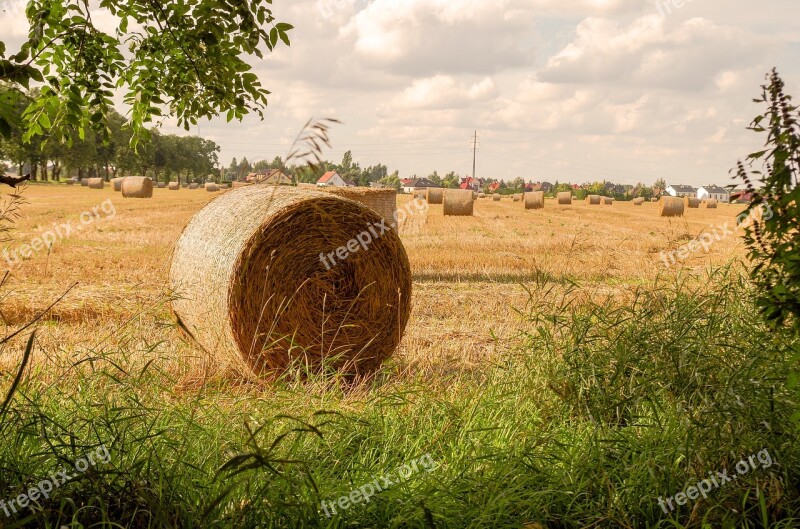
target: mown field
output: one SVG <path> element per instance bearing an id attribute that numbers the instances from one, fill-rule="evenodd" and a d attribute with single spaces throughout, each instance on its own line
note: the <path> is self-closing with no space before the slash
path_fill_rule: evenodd
<path id="1" fill-rule="evenodd" d="M 0 310 L 8 334 L 40 314 L 65 292 L 65 296 L 38 320 L 30 363 L 0 426 L 0 499 L 13 498 L 98 445 L 108 447 L 110 460 L 79 473 L 37 504 L 6 516 L 0 504 L 0 526 L 149 527 L 640 527 L 791 527 L 800 523 L 798 434 L 789 417 L 797 407 L 785 384 L 786 361 L 800 347 L 795 338 L 765 329 L 752 303 L 753 293 L 743 274 L 744 247 L 737 235 L 730 235 L 667 268 L 660 256 L 728 223 L 732 229 L 742 206 L 689 210 L 682 219 L 661 219 L 657 204 L 600 206 L 547 204 L 544 210 L 526 212 L 520 202 L 477 200 L 474 217 L 443 217 L 440 204 L 409 218 L 399 229 L 414 272 L 413 313 L 399 351 L 372 383 L 351 387 L 330 379 L 254 384 L 184 340 L 170 316 L 167 275 L 172 248 L 188 219 L 215 195 L 202 190 L 156 190 L 152 200 L 123 199 L 118 192 L 63 185 L 30 185 L 5 258 L 58 223 L 80 223 L 81 213 L 100 205 L 98 217 L 70 235 L 10 265 Z M 666 514 L 659 501 L 766 448 L 772 461 Z M 415 472 L 372 496 L 329 515 L 320 502 L 336 500 L 426 454 L 436 465 Z M 23 332 L 0 349 L 0 395 L 10 389 L 30 333 Z"/>

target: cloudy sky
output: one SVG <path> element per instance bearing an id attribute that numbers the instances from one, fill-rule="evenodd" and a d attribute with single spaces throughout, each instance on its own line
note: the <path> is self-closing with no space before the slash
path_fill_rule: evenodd
<path id="1" fill-rule="evenodd" d="M 256 67 L 264 85 L 273 92 L 264 122 L 254 117 L 228 124 L 222 119 L 201 123 L 198 133 L 219 143 L 224 166 L 235 156 L 253 161 L 284 155 L 300 127 L 311 117 L 336 117 L 344 122 L 332 130 L 333 147 L 326 156 L 337 161 L 348 148 L 361 166 L 384 163 L 405 177 L 453 170 L 465 176 L 472 171 L 471 137 L 477 128 L 479 139 L 477 176 L 493 178 L 582 182 L 603 179 L 626 183 L 651 182 L 662 176 L 669 182 L 690 184 L 729 183 L 728 171 L 739 158 L 758 148 L 761 138 L 744 128 L 760 109 L 750 100 L 758 94 L 766 72 L 776 65 L 792 91 L 800 98 L 800 3 L 796 0 L 662 0 L 660 9 L 653 0 L 273 0 L 276 18 L 294 24 L 291 47 L 280 47 Z M 179 131 L 165 122 L 166 132 Z"/>

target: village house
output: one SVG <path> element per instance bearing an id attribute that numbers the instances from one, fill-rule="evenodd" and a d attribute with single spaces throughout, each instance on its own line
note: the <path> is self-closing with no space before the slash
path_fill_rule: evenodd
<path id="1" fill-rule="evenodd" d="M 342 178 L 336 171 L 327 171 L 317 182 L 317 186 L 324 187 L 328 186 L 343 187 L 347 187 L 347 183 Z"/>
<path id="2" fill-rule="evenodd" d="M 715 199 L 722 203 L 726 203 L 730 202 L 730 192 L 724 188 L 714 185 L 708 185 L 702 186 L 697 190 L 697 198 L 702 200 L 712 198 L 710 199 Z"/>
<path id="3" fill-rule="evenodd" d="M 675 197 L 696 197 L 698 190 L 692 186 L 684 185 L 668 185 L 665 190 L 668 195 Z"/>
<path id="4" fill-rule="evenodd" d="M 406 193 L 412 193 L 416 190 L 431 188 L 441 188 L 442 186 L 437 184 L 425 178 L 418 178 L 408 181 L 404 180 L 403 187 L 403 191 Z"/>

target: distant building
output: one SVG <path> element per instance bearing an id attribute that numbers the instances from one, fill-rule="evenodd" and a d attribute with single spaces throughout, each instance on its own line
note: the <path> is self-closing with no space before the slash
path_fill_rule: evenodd
<path id="1" fill-rule="evenodd" d="M 491 182 L 493 183 L 489 184 L 488 189 L 490 193 L 495 193 L 500 187 L 500 183 L 498 182 Z"/>
<path id="2" fill-rule="evenodd" d="M 257 182 L 272 185 L 291 185 L 293 180 L 279 169 L 273 169 L 265 173 L 259 173 L 256 180 Z"/>
<path id="3" fill-rule="evenodd" d="M 348 185 L 336 171 L 328 171 L 317 181 L 317 185 L 323 187 L 328 186 L 345 187 Z"/>
<path id="4" fill-rule="evenodd" d="M 483 185 L 483 180 L 470 177 L 462 178 L 459 187 L 461 189 L 471 189 L 477 192 L 482 191 Z"/>
<path id="5" fill-rule="evenodd" d="M 668 195 L 675 197 L 697 197 L 697 189 L 691 186 L 683 185 L 668 185 L 665 190 Z"/>
<path id="6" fill-rule="evenodd" d="M 701 199 L 701 200 L 710 198 L 718 200 L 719 202 L 726 203 L 730 202 L 730 193 L 727 189 L 714 185 L 709 185 L 705 186 L 701 186 L 697 191 L 697 198 Z"/>
<path id="7" fill-rule="evenodd" d="M 430 188 L 441 188 L 442 186 L 435 183 L 425 178 L 418 178 L 403 184 L 403 189 L 405 193 L 412 193 L 416 190 Z"/>

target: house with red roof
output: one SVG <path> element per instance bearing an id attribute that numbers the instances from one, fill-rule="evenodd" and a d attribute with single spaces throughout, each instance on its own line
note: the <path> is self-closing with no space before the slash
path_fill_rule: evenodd
<path id="1" fill-rule="evenodd" d="M 488 187 L 489 192 L 492 193 L 496 192 L 500 187 L 500 182 L 492 182 Z"/>
<path id="2" fill-rule="evenodd" d="M 328 171 L 317 181 L 317 185 L 323 187 L 328 186 L 345 187 L 348 185 L 341 176 L 335 171 Z"/>
<path id="3" fill-rule="evenodd" d="M 463 177 L 459 186 L 460 189 L 471 189 L 477 192 L 482 191 L 483 184 L 483 180 L 470 177 Z"/>

